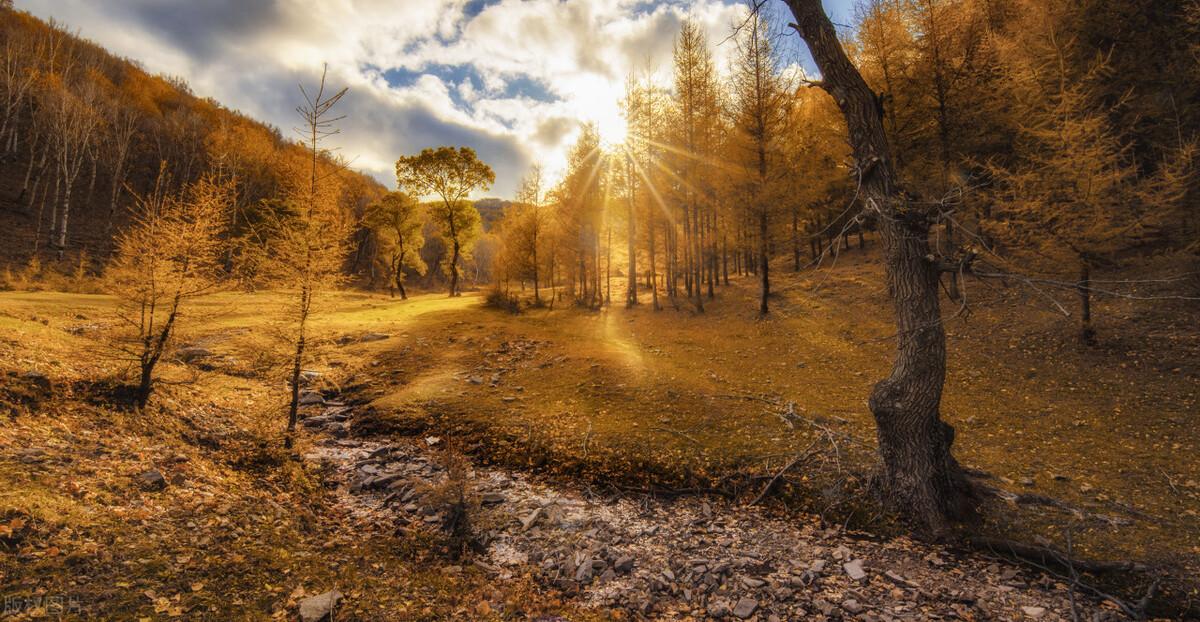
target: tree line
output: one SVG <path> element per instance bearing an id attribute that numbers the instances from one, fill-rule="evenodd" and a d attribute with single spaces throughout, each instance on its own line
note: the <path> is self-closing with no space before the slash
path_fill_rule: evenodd
<path id="1" fill-rule="evenodd" d="M 1200 124 L 1197 97 L 1196 10 L 1179 3 L 1051 0 L 863 0 L 857 4 L 853 35 L 840 34 L 849 58 L 875 97 L 899 185 L 912 202 L 930 207 L 934 252 L 947 269 L 941 279 L 951 298 L 960 300 L 959 283 L 973 267 L 975 276 L 1032 275 L 1079 294 L 1080 338 L 1091 340 L 1091 271 L 1119 269 L 1152 254 L 1194 252 L 1197 248 L 1195 141 Z M 770 311 L 771 269 L 780 257 L 792 271 L 818 265 L 880 228 L 879 218 L 863 208 L 865 163 L 854 160 L 839 97 L 781 53 L 787 30 L 758 10 L 759 2 L 724 45 L 734 47 L 733 62 L 723 71 L 714 65 L 713 49 L 696 24 L 685 20 L 675 37 L 671 84 L 665 85 L 639 75 L 630 76 L 622 104 L 629 136 L 621 145 L 601 145 L 596 127 L 585 127 L 571 150 L 564 180 L 547 189 L 538 168 L 531 172 L 501 227 L 496 277 L 502 282 L 546 284 L 583 306 L 611 303 L 611 276 L 617 274 L 624 304 L 636 305 L 645 294 L 656 309 L 664 301 L 701 311 L 731 273 L 756 276 L 761 314 Z"/>

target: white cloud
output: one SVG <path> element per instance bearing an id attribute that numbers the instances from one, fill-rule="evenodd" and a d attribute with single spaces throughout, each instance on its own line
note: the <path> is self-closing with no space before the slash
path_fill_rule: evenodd
<path id="1" fill-rule="evenodd" d="M 565 150 L 577 133 L 576 120 L 597 121 L 606 137 L 615 139 L 623 129 L 619 106 L 626 74 L 650 70 L 659 82 L 669 80 L 672 41 L 680 21 L 689 15 L 701 24 L 712 46 L 723 40 L 742 5 L 736 0 L 649 3 L 635 0 L 502 0 L 489 2 L 473 16 L 466 0 L 136 0 L 98 3 L 91 0 L 18 0 L 19 6 L 43 17 L 54 17 L 115 52 L 141 61 L 150 70 L 184 76 L 196 91 L 282 128 L 293 127 L 298 82 L 313 83 L 326 62 L 334 85 L 350 87 L 339 146 L 360 167 L 391 186 L 396 156 L 439 144 L 471 144 L 497 171 L 497 185 L 490 194 L 509 196 L 531 161 L 543 160 L 552 176 L 563 167 Z M 717 67 L 723 69 L 734 45 L 716 47 Z"/>

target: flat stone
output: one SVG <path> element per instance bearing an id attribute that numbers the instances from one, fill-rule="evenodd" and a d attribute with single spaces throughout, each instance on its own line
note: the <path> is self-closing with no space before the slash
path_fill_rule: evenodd
<path id="1" fill-rule="evenodd" d="M 1025 615 L 1030 618 L 1037 619 L 1042 618 L 1046 612 L 1045 608 L 1038 606 L 1022 606 L 1022 610 Z"/>
<path id="2" fill-rule="evenodd" d="M 749 598 L 742 598 L 734 605 L 732 612 L 734 616 L 743 619 L 747 619 L 752 616 L 759 606 L 756 600 Z"/>
<path id="3" fill-rule="evenodd" d="M 714 618 L 721 619 L 729 616 L 731 613 L 730 607 L 727 603 L 718 601 L 719 602 L 712 603 L 708 608 L 708 615 Z"/>
<path id="4" fill-rule="evenodd" d="M 331 417 L 323 415 L 320 416 L 306 417 L 301 422 L 304 427 L 313 429 L 322 427 L 335 421 Z"/>
<path id="5" fill-rule="evenodd" d="M 138 475 L 137 480 L 142 487 L 147 490 L 157 491 L 165 489 L 167 483 L 165 477 L 157 470 L 148 470 Z"/>
<path id="6" fill-rule="evenodd" d="M 591 581 L 593 574 L 593 567 L 590 559 L 580 564 L 577 568 L 574 577 L 577 582 L 585 584 Z"/>
<path id="7" fill-rule="evenodd" d="M 363 335 L 359 338 L 359 341 L 364 343 L 377 341 L 389 339 L 390 335 L 382 333 L 375 332 L 371 332 Z"/>
<path id="8" fill-rule="evenodd" d="M 493 492 L 491 493 L 485 493 L 481 498 L 481 503 L 484 505 L 493 505 L 502 503 L 506 501 L 506 497 L 502 494 Z"/>
<path id="9" fill-rule="evenodd" d="M 863 568 L 861 560 L 854 560 L 843 564 L 843 569 L 850 578 L 855 581 L 860 581 L 865 579 L 868 576 Z"/>
<path id="10" fill-rule="evenodd" d="M 817 559 L 810 564 L 809 571 L 813 573 L 821 573 L 825 571 L 826 565 L 826 560 L 822 559 Z"/>
<path id="11" fill-rule="evenodd" d="M 320 393 L 313 391 L 306 391 L 301 394 L 298 401 L 298 405 L 306 405 L 323 404 L 326 402 Z"/>
<path id="12" fill-rule="evenodd" d="M 405 475 L 398 473 L 390 473 L 371 478 L 363 483 L 363 488 L 370 489 L 381 489 L 389 486 L 389 485 L 402 479 Z"/>
<path id="13" fill-rule="evenodd" d="M 765 581 L 759 579 L 748 577 L 744 577 L 742 580 L 742 584 L 749 588 L 753 589 L 761 587 L 765 585 Z"/>
<path id="14" fill-rule="evenodd" d="M 320 622 L 331 619 L 336 608 L 343 598 L 341 591 L 335 590 L 301 600 L 299 604 L 299 615 L 301 622 Z"/>
<path id="15" fill-rule="evenodd" d="M 860 613 L 864 609 L 863 605 L 854 599 L 847 599 L 841 603 L 841 607 L 846 611 L 852 614 Z"/>
<path id="16" fill-rule="evenodd" d="M 616 560 L 613 566 L 617 573 L 628 573 L 634 568 L 634 559 L 630 556 L 622 556 Z"/>
<path id="17" fill-rule="evenodd" d="M 541 516 L 542 512 L 541 508 L 537 508 L 525 517 L 521 519 L 522 529 L 528 531 Z"/>

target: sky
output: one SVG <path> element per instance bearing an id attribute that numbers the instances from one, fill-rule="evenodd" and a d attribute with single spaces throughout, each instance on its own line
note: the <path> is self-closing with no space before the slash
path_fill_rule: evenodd
<path id="1" fill-rule="evenodd" d="M 584 121 L 597 122 L 603 142 L 619 143 L 625 129 L 619 106 L 627 75 L 644 75 L 668 84 L 672 41 L 683 18 L 700 24 L 713 49 L 718 71 L 727 67 L 735 45 L 724 41 L 744 10 L 745 0 L 104 0 L 17 0 L 16 6 L 43 18 L 52 18 L 119 55 L 136 60 L 149 71 L 185 78 L 197 95 L 210 98 L 287 131 L 296 126 L 300 84 L 314 85 L 327 63 L 330 86 L 350 88 L 338 110 L 346 116 L 331 144 L 357 168 L 394 189 L 394 160 L 437 145 L 469 145 L 496 171 L 496 185 L 475 195 L 512 197 L 522 175 L 536 161 L 552 181 L 562 174 L 567 149 Z M 848 24 L 852 0 L 823 0 L 835 24 Z M 797 43 L 789 53 L 801 66 L 812 66 L 794 34 Z"/>

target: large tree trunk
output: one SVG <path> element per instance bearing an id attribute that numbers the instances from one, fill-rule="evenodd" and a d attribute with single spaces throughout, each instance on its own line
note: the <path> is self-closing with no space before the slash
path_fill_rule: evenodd
<path id="1" fill-rule="evenodd" d="M 451 270 L 451 274 L 450 297 L 460 296 L 459 283 L 458 263 L 460 259 L 460 245 L 456 237 L 452 244 L 453 250 L 451 262 L 450 266 Z"/>
<path id="2" fill-rule="evenodd" d="M 888 290 L 893 300 L 898 332 L 897 355 L 890 375 L 876 384 L 868 401 L 876 422 L 882 468 L 877 481 L 885 506 L 911 518 L 929 531 L 940 532 L 949 521 L 966 517 L 972 510 L 970 488 L 950 451 L 954 436 L 953 428 L 940 419 L 939 408 L 944 382 L 946 361 L 945 342 L 938 293 L 938 268 L 927 258 L 930 254 L 928 217 L 906 202 L 894 183 L 895 173 L 882 123 L 880 102 L 847 56 L 819 0 L 786 0 L 796 20 L 796 27 L 807 44 L 822 75 L 822 86 L 834 98 L 847 123 L 851 144 L 858 167 L 865 204 L 876 213 L 883 245 Z"/>

